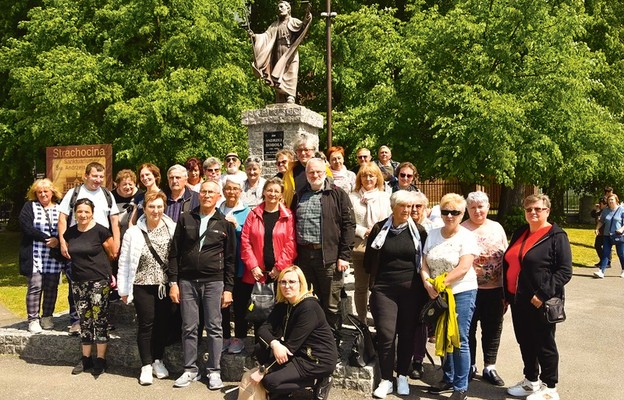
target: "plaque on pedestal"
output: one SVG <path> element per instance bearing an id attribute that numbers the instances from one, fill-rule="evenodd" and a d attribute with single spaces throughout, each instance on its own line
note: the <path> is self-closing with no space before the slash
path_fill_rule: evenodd
<path id="1" fill-rule="evenodd" d="M 263 109 L 247 110 L 242 113 L 242 124 L 248 127 L 249 155 L 260 157 L 264 162 L 263 175 L 267 177 L 274 176 L 277 170 L 274 161 L 276 152 L 282 148 L 292 148 L 292 144 L 299 135 L 304 134 L 318 135 L 318 131 L 323 127 L 323 116 L 300 105 L 281 103 L 268 105 Z"/>

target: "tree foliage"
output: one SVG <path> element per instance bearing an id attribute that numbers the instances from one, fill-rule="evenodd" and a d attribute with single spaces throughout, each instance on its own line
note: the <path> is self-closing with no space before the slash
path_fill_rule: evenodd
<path id="1" fill-rule="evenodd" d="M 555 194 L 571 188 L 590 194 L 607 183 L 624 189 L 624 172 L 618 162 L 624 112 L 624 0 L 498 0 L 383 0 L 375 1 L 333 0 L 331 9 L 339 14 L 333 21 L 333 141 L 353 153 L 360 145 L 374 149 L 388 143 L 396 159 L 413 161 L 423 178 L 455 178 L 468 185 L 493 179 L 509 188 L 525 183 L 540 185 Z M 164 167 L 192 156 L 222 155 L 233 149 L 246 154 L 246 135 L 240 121 L 240 111 L 270 103 L 274 94 L 251 75 L 251 43 L 235 19 L 250 11 L 249 26 L 259 33 L 276 19 L 275 1 L 255 0 L 248 9 L 242 0 L 106 0 L 102 1 L 22 0 L 7 3 L 7 12 L 0 20 L 0 160 L 9 167 L 0 178 L 0 186 L 24 193 L 23 187 L 36 162 L 40 171 L 45 146 L 90 143 L 113 143 L 116 167 L 134 167 L 142 161 L 152 161 Z M 303 105 L 323 114 L 327 103 L 325 59 L 325 20 L 318 15 L 326 8 L 324 0 L 311 0 L 315 22 L 300 49 L 299 95 Z M 302 18 L 307 3 L 293 0 L 293 16 Z"/>

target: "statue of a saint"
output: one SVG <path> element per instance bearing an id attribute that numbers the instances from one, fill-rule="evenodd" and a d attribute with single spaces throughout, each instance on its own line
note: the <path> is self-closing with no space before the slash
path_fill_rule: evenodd
<path id="1" fill-rule="evenodd" d="M 249 34 L 252 38 L 254 54 L 254 60 L 253 64 L 255 75 L 263 80 L 267 84 L 276 90 L 276 103 L 294 103 L 298 78 L 298 63 L 299 59 L 297 49 L 307 32 L 312 18 L 309 5 L 303 21 L 292 17 L 290 4 L 286 1 L 280 1 L 278 5 L 278 20 L 269 26 L 266 32 L 261 34 L 256 34 L 249 30 Z"/>

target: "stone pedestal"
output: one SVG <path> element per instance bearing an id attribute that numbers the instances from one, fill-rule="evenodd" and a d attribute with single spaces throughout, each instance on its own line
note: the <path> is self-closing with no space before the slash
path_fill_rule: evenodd
<path id="1" fill-rule="evenodd" d="M 318 132 L 323 126 L 323 116 L 300 105 L 282 103 L 268 105 L 264 108 L 244 111 L 242 115 L 242 124 L 248 127 L 249 155 L 259 157 L 264 161 L 263 175 L 267 176 L 274 176 L 276 172 L 275 159 L 275 153 L 282 148 L 292 148 L 292 144 L 297 137 L 302 134 L 313 134 L 318 136 Z"/>

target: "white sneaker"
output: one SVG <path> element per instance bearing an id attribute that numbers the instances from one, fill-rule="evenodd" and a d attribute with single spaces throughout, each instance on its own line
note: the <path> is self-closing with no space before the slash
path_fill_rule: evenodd
<path id="1" fill-rule="evenodd" d="M 153 364 L 152 363 L 153 373 L 155 377 L 159 379 L 163 379 L 168 377 L 169 376 L 169 372 L 166 368 L 164 364 L 161 360 L 155 360 Z"/>
<path id="2" fill-rule="evenodd" d="M 508 388 L 507 391 L 508 394 L 513 396 L 520 397 L 528 396 L 536 392 L 541 389 L 541 384 L 539 380 L 535 382 L 530 381 L 526 378 L 519 382 L 515 385 Z"/>
<path id="3" fill-rule="evenodd" d="M 178 388 L 190 386 L 191 382 L 197 381 L 200 379 L 200 375 L 198 373 L 194 373 L 189 371 L 185 371 L 174 383 L 174 387 L 178 387 Z"/>
<path id="4" fill-rule="evenodd" d="M 42 317 L 40 321 L 40 326 L 41 324 L 42 329 L 46 330 L 50 330 L 54 329 L 53 317 L 52 316 L 48 316 L 46 317 Z"/>
<path id="5" fill-rule="evenodd" d="M 399 375 L 397 379 L 397 394 L 400 395 L 405 396 L 409 395 L 409 386 L 407 376 L 401 375 Z"/>
<path id="6" fill-rule="evenodd" d="M 624 271 L 623 271 L 620 276 L 622 278 L 624 278 Z"/>
<path id="7" fill-rule="evenodd" d="M 538 391 L 528 396 L 526 400 L 559 400 L 559 396 L 556 388 L 548 388 L 547 386 L 543 385 Z"/>
<path id="8" fill-rule="evenodd" d="M 208 387 L 211 391 L 212 390 L 220 389 L 224 387 L 220 374 L 220 372 L 210 372 L 209 375 L 209 383 Z"/>
<path id="9" fill-rule="evenodd" d="M 604 273 L 600 270 L 599 270 L 595 272 L 594 271 L 593 276 L 596 278 L 602 278 L 600 279 L 604 278 Z"/>
<path id="10" fill-rule="evenodd" d="M 28 330 L 30 333 L 37 334 L 41 333 L 43 330 L 38 319 L 34 319 L 36 320 L 31 320 L 28 325 Z"/>
<path id="11" fill-rule="evenodd" d="M 373 397 L 377 398 L 382 399 L 386 398 L 387 395 L 392 393 L 393 391 L 393 385 L 392 381 L 388 380 L 381 380 L 381 381 L 378 386 L 373 393 Z"/>
<path id="12" fill-rule="evenodd" d="M 153 371 L 152 366 L 148 364 L 141 367 L 141 373 L 139 379 L 139 383 L 144 386 L 153 384 L 153 377 L 152 375 Z"/>
<path id="13" fill-rule="evenodd" d="M 232 354 L 236 354 L 241 353 L 243 349 L 244 350 L 245 346 L 244 341 L 238 338 L 232 338 L 229 345 L 228 349 L 228 353 Z"/>

